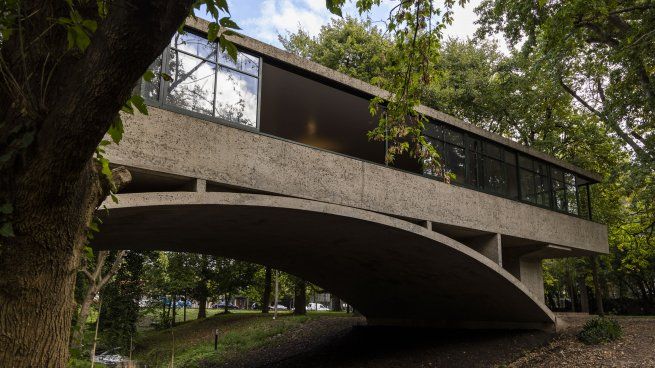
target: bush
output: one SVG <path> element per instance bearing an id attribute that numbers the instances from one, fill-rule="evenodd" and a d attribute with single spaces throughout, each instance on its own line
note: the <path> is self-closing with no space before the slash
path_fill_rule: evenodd
<path id="1" fill-rule="evenodd" d="M 620 325 L 616 320 L 605 317 L 595 317 L 586 322 L 578 336 L 578 338 L 583 342 L 587 344 L 597 344 L 617 340 L 622 336 L 622 329 Z"/>

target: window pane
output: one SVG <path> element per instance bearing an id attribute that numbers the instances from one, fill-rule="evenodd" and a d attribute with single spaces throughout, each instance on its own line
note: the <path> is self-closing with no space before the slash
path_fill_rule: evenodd
<path id="1" fill-rule="evenodd" d="M 171 46 L 178 49 L 200 57 L 214 61 L 216 52 L 216 42 L 210 42 L 204 37 L 196 35 L 190 32 L 187 32 L 183 34 L 178 33 L 173 37 Z"/>
<path id="2" fill-rule="evenodd" d="M 219 52 L 218 57 L 218 63 L 226 66 L 240 70 L 253 75 L 258 75 L 259 69 L 259 57 L 254 56 L 243 52 L 238 52 L 236 62 L 225 52 Z"/>
<path id="3" fill-rule="evenodd" d="M 535 192 L 534 174 L 532 172 L 522 169 L 520 171 L 521 197 L 521 199 L 531 202 L 536 203 Z"/>
<path id="4" fill-rule="evenodd" d="M 480 154 L 473 151 L 469 151 L 468 163 L 467 176 L 467 183 L 474 187 L 481 187 L 479 177 L 481 176 L 482 168 L 482 159 Z"/>
<path id="5" fill-rule="evenodd" d="M 577 193 L 575 183 L 575 178 L 573 174 L 569 173 L 565 173 L 566 190 L 567 202 L 567 211 L 572 214 L 578 214 Z"/>
<path id="6" fill-rule="evenodd" d="M 468 141 L 468 147 L 469 149 L 477 152 L 481 152 L 481 143 L 480 141 L 476 139 L 470 138 Z"/>
<path id="7" fill-rule="evenodd" d="M 454 146 L 450 144 L 445 144 L 445 165 L 446 173 L 451 173 L 455 174 L 454 182 L 460 183 L 464 183 L 465 177 L 465 154 L 464 149 Z"/>
<path id="8" fill-rule="evenodd" d="M 534 168 L 536 172 L 542 175 L 547 175 L 548 169 L 547 165 L 541 162 L 537 161 L 535 161 L 534 164 Z"/>
<path id="9" fill-rule="evenodd" d="M 507 175 L 507 195 L 512 199 L 518 199 L 518 183 L 516 166 L 512 165 L 506 165 Z"/>
<path id="10" fill-rule="evenodd" d="M 216 105 L 216 116 L 223 119 L 252 127 L 256 127 L 257 119 L 257 93 L 258 81 L 256 78 L 219 66 L 218 70 L 216 96 L 215 107 Z"/>
<path id="11" fill-rule="evenodd" d="M 512 165 L 516 165 L 516 153 L 515 153 L 511 151 L 505 150 L 504 155 L 504 161 L 509 164 Z"/>
<path id="12" fill-rule="evenodd" d="M 463 147 L 464 145 L 464 141 L 463 134 L 446 128 L 445 130 L 444 128 L 444 140 L 447 142 Z"/>
<path id="13" fill-rule="evenodd" d="M 485 156 L 484 160 L 485 170 L 484 169 L 485 176 L 484 187 L 488 190 L 495 193 L 504 195 L 507 190 L 507 179 L 505 171 L 502 162 Z"/>
<path id="14" fill-rule="evenodd" d="M 153 63 L 149 68 L 155 75 L 150 82 L 144 81 L 142 83 L 142 96 L 147 99 L 154 100 L 159 100 L 160 83 L 161 79 L 160 77 L 161 67 L 161 63 L 162 59 L 160 55 Z"/>
<path id="15" fill-rule="evenodd" d="M 562 170 L 554 167 L 552 167 L 551 172 L 551 177 L 553 180 L 557 180 L 563 182 L 564 180 L 564 175 Z"/>
<path id="16" fill-rule="evenodd" d="M 166 102 L 188 110 L 208 115 L 212 115 L 213 109 L 214 87 L 214 80 L 216 64 L 203 60 L 172 50 L 171 49 L 170 67 L 171 81 L 167 82 L 168 94 Z"/>
<path id="17" fill-rule="evenodd" d="M 531 170 L 533 170 L 533 161 L 532 159 L 528 157 L 523 155 L 519 155 L 519 165 L 521 168 L 525 168 Z"/>
<path id="18" fill-rule="evenodd" d="M 536 203 L 542 206 L 550 207 L 550 191 L 548 183 L 548 176 L 544 175 L 535 174 L 535 191 Z"/>
<path id="19" fill-rule="evenodd" d="M 424 134 L 433 138 L 438 138 L 436 139 L 442 140 L 443 138 L 442 133 L 443 135 L 443 130 L 441 126 L 436 123 L 428 122 L 425 126 Z"/>
<path id="20" fill-rule="evenodd" d="M 488 142 L 484 142 L 484 152 L 485 154 L 494 158 L 499 159 L 501 158 L 501 147 L 497 145 Z"/>

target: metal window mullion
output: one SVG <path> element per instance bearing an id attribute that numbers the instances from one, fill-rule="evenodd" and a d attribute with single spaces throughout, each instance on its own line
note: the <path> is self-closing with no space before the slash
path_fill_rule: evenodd
<path id="1" fill-rule="evenodd" d="M 160 84 L 159 88 L 160 88 L 159 94 L 160 98 L 160 106 L 164 106 L 166 103 L 168 94 L 167 81 L 163 78 L 163 74 L 170 75 L 169 67 L 170 45 L 165 48 L 162 58 L 162 63 L 160 77 L 159 75 L 160 80 Z"/>
<path id="2" fill-rule="evenodd" d="M 578 177 L 576 174 L 574 177 L 574 182 L 576 201 L 576 211 L 577 211 L 576 215 L 580 216 L 580 203 L 578 182 Z"/>
<path id="3" fill-rule="evenodd" d="M 587 188 L 588 208 L 588 219 L 591 220 L 592 220 L 592 210 L 591 195 L 590 190 L 591 192 L 591 186 L 588 182 L 588 184 L 586 184 Z"/>
<path id="4" fill-rule="evenodd" d="M 212 111 L 212 116 L 216 117 L 217 116 L 216 111 L 216 98 L 218 82 L 218 70 L 220 66 L 218 63 L 214 63 L 215 67 L 214 77 L 215 81 L 213 89 Z M 218 48 L 217 47 L 216 52 L 218 52 Z M 215 56 L 218 57 L 218 55 Z"/>
<path id="5" fill-rule="evenodd" d="M 260 128 L 260 121 L 261 101 L 262 87 L 263 65 L 263 59 L 260 57 L 258 57 L 259 62 L 258 65 L 258 75 L 257 80 L 258 84 L 257 99 L 257 109 L 256 124 L 256 128 L 259 132 Z"/>
<path id="6" fill-rule="evenodd" d="M 171 49 L 177 52 L 182 53 L 188 56 L 191 56 L 198 59 L 202 59 L 202 60 L 217 64 L 216 60 L 212 60 L 208 58 L 185 51 L 181 49 L 169 46 Z"/>

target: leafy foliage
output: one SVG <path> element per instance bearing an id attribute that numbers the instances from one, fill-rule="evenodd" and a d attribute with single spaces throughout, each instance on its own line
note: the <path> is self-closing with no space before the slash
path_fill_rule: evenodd
<path id="1" fill-rule="evenodd" d="M 616 320 L 606 317 L 595 317 L 586 322 L 578 336 L 581 341 L 587 344 L 597 344 L 609 342 L 619 339 L 622 335 L 622 329 L 620 325 Z"/>

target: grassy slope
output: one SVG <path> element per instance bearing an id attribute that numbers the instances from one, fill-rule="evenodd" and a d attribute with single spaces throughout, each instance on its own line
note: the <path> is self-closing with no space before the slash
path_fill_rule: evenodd
<path id="1" fill-rule="evenodd" d="M 308 320 L 326 313 L 311 313 L 307 316 L 293 316 L 287 313 L 279 315 L 278 320 L 273 320 L 271 314 L 237 312 L 228 314 L 218 314 L 203 320 L 193 320 L 179 325 L 173 329 L 144 332 L 137 342 L 135 358 L 141 362 L 154 366 L 161 366 L 169 364 L 173 353 L 176 367 L 196 367 L 200 361 L 209 362 L 219 362 L 232 355 L 264 345 L 272 337 L 292 330 L 300 326 Z M 214 329 L 219 329 L 219 351 L 214 351 Z M 342 313 L 329 313 L 334 317 Z"/>

